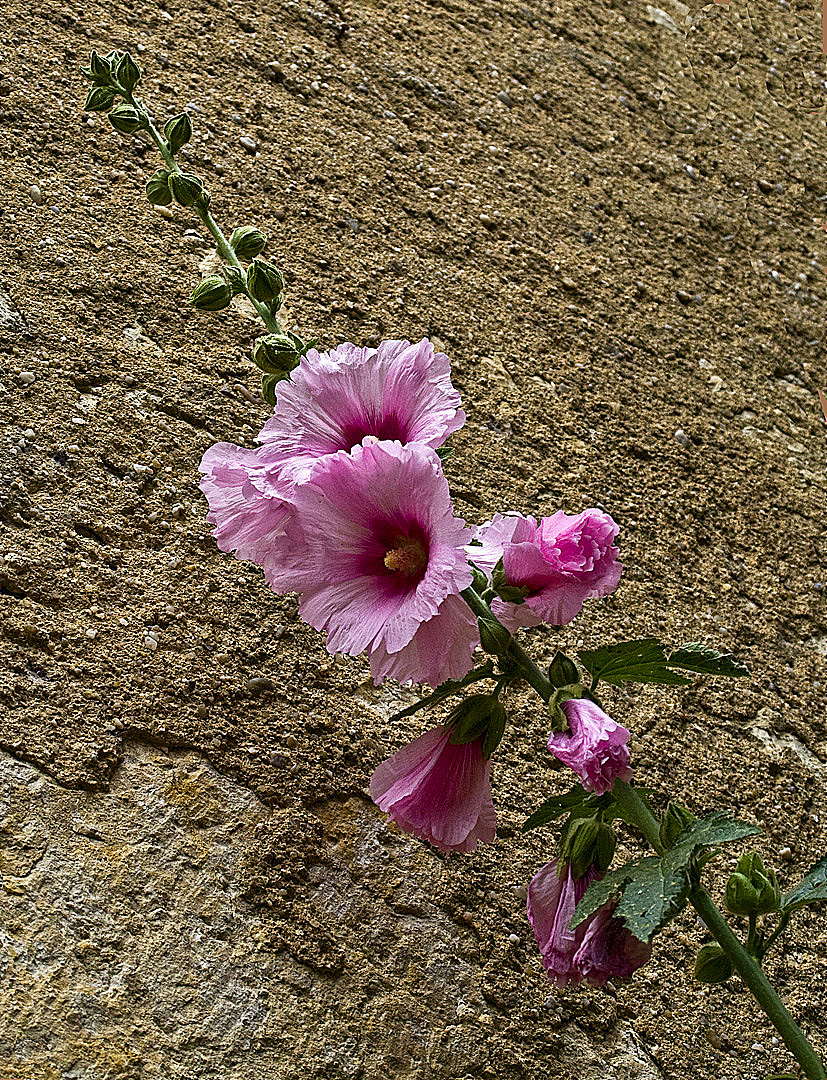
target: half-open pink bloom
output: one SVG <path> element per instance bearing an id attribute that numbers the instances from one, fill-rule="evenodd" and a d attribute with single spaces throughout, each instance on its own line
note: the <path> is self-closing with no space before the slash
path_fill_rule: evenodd
<path id="1" fill-rule="evenodd" d="M 602 906 L 583 924 L 586 928 L 582 941 L 573 958 L 573 966 L 583 980 L 593 985 L 604 986 L 610 979 L 630 977 L 637 969 L 649 961 L 652 951 L 651 943 L 642 942 L 633 936 L 620 918 L 613 916 L 617 903 L 611 902 Z"/>
<path id="2" fill-rule="evenodd" d="M 576 907 L 589 885 L 600 876 L 592 867 L 582 878 L 573 878 L 569 864 L 563 866 L 561 875 L 558 859 L 541 867 L 528 886 L 527 914 L 540 949 L 544 967 L 551 981 L 561 987 L 581 979 L 574 966 L 574 957 L 585 936 L 587 926 L 582 924 L 572 931 L 569 927 Z"/>
<path id="3" fill-rule="evenodd" d="M 204 455 L 200 466 L 203 476 L 199 484 L 209 503 L 208 521 L 217 526 L 213 534 L 221 550 L 235 553 L 240 560 L 249 560 L 262 566 L 269 584 L 278 591 L 289 591 L 290 583 L 284 580 L 284 571 L 289 559 L 291 544 L 285 529 L 293 514 L 290 498 L 290 486 L 281 481 L 276 473 L 262 462 L 257 452 L 227 443 L 218 443 L 209 448 Z"/>
<path id="4" fill-rule="evenodd" d="M 458 593 L 469 585 L 472 577 L 463 549 L 470 535 L 462 520 L 454 517 L 448 486 L 436 453 L 427 446 L 366 439 L 364 445 L 320 458 L 308 479 L 293 490 L 294 517 L 288 531 L 298 556 L 291 567 L 292 588 L 302 592 L 299 613 L 312 627 L 327 631 L 327 650 L 355 655 L 367 649 L 377 680 L 388 675 L 437 685 L 448 678 L 459 678 L 470 669 L 473 649 L 479 638 L 475 619 L 464 615 Z"/>
<path id="5" fill-rule="evenodd" d="M 586 697 L 562 701 L 561 706 L 569 722 L 570 732 L 551 733 L 548 742 L 549 751 L 578 775 L 585 789 L 600 795 L 610 790 L 617 778 L 627 782 L 632 778 L 628 745 L 630 732 L 611 718 L 593 702 Z"/>
<path id="6" fill-rule="evenodd" d="M 495 836 L 496 818 L 490 787 L 490 761 L 483 758 L 480 740 L 458 746 L 450 743 L 451 728 L 439 727 L 430 730 L 380 764 L 371 777 L 370 792 L 374 801 L 399 827 L 428 841 L 443 852 L 475 850 L 479 841 L 492 842 Z"/>
<path id="7" fill-rule="evenodd" d="M 384 341 L 375 349 L 358 347 L 348 342 L 325 354 L 311 350 L 287 379 L 278 384 L 276 409 L 259 436 L 265 458 L 292 479 L 303 478 L 317 458 L 360 445 L 366 436 L 406 443 L 418 442 L 436 449 L 466 421 L 458 393 L 451 384 L 449 357 L 436 352 L 427 338 L 416 344 L 405 341 Z"/>
<path id="8" fill-rule="evenodd" d="M 540 949 L 544 967 L 550 980 L 559 986 L 584 982 L 603 987 L 609 979 L 628 977 L 651 958 L 651 945 L 634 938 L 619 918 L 614 917 L 616 902 L 606 903 L 574 929 L 570 929 L 570 923 L 577 905 L 591 883 L 602 876 L 593 867 L 582 878 L 572 878 L 570 866 L 565 866 L 561 876 L 558 859 L 541 868 L 531 881 L 528 891 L 527 913 Z"/>
<path id="9" fill-rule="evenodd" d="M 607 513 L 591 508 L 574 517 L 560 511 L 538 523 L 534 517 L 515 514 L 498 515 L 478 530 L 476 538 L 483 545 L 469 548 L 468 555 L 479 567 L 490 575 L 501 557 L 507 584 L 529 589 L 524 603 L 516 604 L 495 599 L 491 608 L 509 630 L 546 623 L 558 626 L 568 624 L 579 612 L 586 599 L 607 596 L 617 586 L 622 570 L 614 540 L 620 529 Z"/>

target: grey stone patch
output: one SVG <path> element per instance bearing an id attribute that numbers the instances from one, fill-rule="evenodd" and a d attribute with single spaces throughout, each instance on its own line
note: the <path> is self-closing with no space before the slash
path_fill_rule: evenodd
<path id="1" fill-rule="evenodd" d="M 148 336 L 141 325 L 137 324 L 133 327 L 128 327 L 123 329 L 123 336 L 129 348 L 138 353 L 147 353 L 158 356 L 162 355 L 162 351 L 155 341 Z"/>
<path id="2" fill-rule="evenodd" d="M 25 319 L 12 301 L 7 290 L 0 284 L 0 333 L 13 334 L 21 334 L 28 331 L 28 326 Z"/>
<path id="3" fill-rule="evenodd" d="M 618 1031 L 608 1046 L 598 1048 L 593 1045 L 585 1033 L 574 1027 L 566 1033 L 562 1060 L 575 1070 L 578 1080 L 663 1080 L 663 1074 L 642 1045 L 634 1032 L 627 1027 Z"/>

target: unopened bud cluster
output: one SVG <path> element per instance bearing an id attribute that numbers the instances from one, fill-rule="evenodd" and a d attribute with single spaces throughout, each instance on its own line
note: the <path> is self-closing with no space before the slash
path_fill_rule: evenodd
<path id="1" fill-rule="evenodd" d="M 755 852 L 747 852 L 739 858 L 735 871 L 728 880 L 725 897 L 726 908 L 735 915 L 756 916 L 772 913 L 780 908 L 781 894 L 774 871 L 766 869 L 759 855 Z"/>

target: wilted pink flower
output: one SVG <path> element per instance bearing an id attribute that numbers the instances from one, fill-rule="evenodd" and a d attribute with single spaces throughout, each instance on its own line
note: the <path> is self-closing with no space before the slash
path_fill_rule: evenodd
<path id="1" fill-rule="evenodd" d="M 570 732 L 551 733 L 547 745 L 551 753 L 575 772 L 580 778 L 584 788 L 599 795 L 609 791 L 617 778 L 627 782 L 632 778 L 628 745 L 629 731 L 614 721 L 600 708 L 586 697 L 562 701 L 561 706 L 569 722 Z"/>
<path id="2" fill-rule="evenodd" d="M 541 868 L 531 881 L 528 891 L 527 913 L 540 949 L 544 967 L 550 980 L 559 986 L 584 982 L 603 987 L 609 979 L 628 977 L 651 957 L 651 945 L 635 939 L 619 918 L 614 917 L 616 902 L 608 902 L 572 931 L 570 924 L 577 905 L 591 883 L 602 876 L 593 868 L 580 878 L 573 878 L 570 866 L 565 865 L 561 876 L 558 859 Z"/>
<path id="3" fill-rule="evenodd" d="M 527 914 L 541 952 L 544 967 L 551 981 L 560 986 L 581 980 L 574 967 L 574 957 L 584 938 L 587 927 L 582 924 L 573 931 L 569 928 L 576 907 L 589 885 L 600 876 L 592 867 L 582 878 L 573 878 L 569 864 L 564 865 L 560 874 L 559 860 L 555 860 L 542 867 L 528 885 Z"/>
<path id="4" fill-rule="evenodd" d="M 604 986 L 611 978 L 628 978 L 651 958 L 652 946 L 635 938 L 625 926 L 622 920 L 614 916 L 617 903 L 611 902 L 602 906 L 583 924 L 585 931 L 582 941 L 573 958 L 573 966 L 583 980 L 597 986 Z"/>
<path id="5" fill-rule="evenodd" d="M 449 357 L 437 352 L 426 338 L 415 344 L 404 341 L 384 341 L 375 349 L 358 347 L 348 342 L 326 354 L 311 350 L 289 377 L 278 384 L 276 410 L 259 435 L 265 459 L 278 467 L 290 479 L 303 478 L 318 458 L 360 445 L 366 436 L 406 443 L 418 442 L 436 449 L 466 421 L 458 393 L 451 384 Z"/>
<path id="6" fill-rule="evenodd" d="M 428 841 L 443 852 L 456 851 L 467 852 L 475 850 L 479 841 L 492 842 L 495 836 L 496 816 L 490 790 L 490 762 L 483 757 L 480 740 L 462 745 L 450 744 L 450 728 L 438 727 L 430 730 L 380 764 L 371 777 L 370 792 L 374 801 L 399 827 Z"/>
<path id="7" fill-rule="evenodd" d="M 296 486 L 291 497 L 295 513 L 287 531 L 297 554 L 289 571 L 293 589 L 302 592 L 299 613 L 312 627 L 327 631 L 327 650 L 355 654 L 368 650 L 376 679 L 389 675 L 437 685 L 448 678 L 459 678 L 470 669 L 472 652 L 479 639 L 476 621 L 463 613 L 458 593 L 470 584 L 471 576 L 464 550 L 469 534 L 462 520 L 454 517 L 447 483 L 436 453 L 425 445 L 365 440 L 365 444 L 321 458 L 306 481 Z"/>
<path id="8" fill-rule="evenodd" d="M 546 623 L 558 626 L 568 624 L 579 612 L 586 599 L 607 596 L 617 586 L 622 570 L 614 542 L 620 528 L 609 515 L 595 509 L 590 509 L 572 517 L 560 511 L 538 523 L 534 517 L 516 514 L 496 515 L 491 522 L 479 529 L 476 537 L 483 545 L 468 548 L 469 558 L 490 575 L 501 556 L 507 585 L 529 589 L 524 603 L 516 604 L 495 599 L 492 606 L 495 613 L 509 630 Z"/>
<path id="9" fill-rule="evenodd" d="M 208 521 L 217 526 L 213 534 L 221 550 L 236 553 L 237 558 L 254 562 L 262 566 L 269 584 L 278 591 L 289 591 L 290 583 L 284 581 L 284 572 L 291 546 L 285 530 L 292 513 L 290 486 L 280 481 L 278 476 L 262 462 L 257 452 L 227 443 L 218 443 L 209 448 L 203 456 L 200 469 L 205 474 L 199 484 L 209 503 Z"/>

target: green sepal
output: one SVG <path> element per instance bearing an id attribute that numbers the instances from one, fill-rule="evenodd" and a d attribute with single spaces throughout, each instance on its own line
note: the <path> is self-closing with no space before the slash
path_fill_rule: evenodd
<path id="1" fill-rule="evenodd" d="M 707 944 L 701 948 L 696 958 L 694 969 L 694 976 L 697 981 L 707 984 L 715 984 L 722 983 L 731 977 L 733 970 L 731 960 L 718 944 Z"/>
<path id="2" fill-rule="evenodd" d="M 124 103 L 115 107 L 108 115 L 109 120 L 113 127 L 121 134 L 134 134 L 146 127 L 146 117 L 133 107 Z"/>
<path id="3" fill-rule="evenodd" d="M 487 731 L 490 719 L 496 709 L 503 710 L 501 705 L 491 694 L 472 694 L 462 699 L 451 711 L 446 720 L 446 726 L 451 728 L 450 742 L 454 745 L 464 745 L 482 738 Z"/>
<path id="4" fill-rule="evenodd" d="M 231 235 L 229 241 L 230 246 L 239 260 L 246 262 L 261 254 L 267 242 L 267 236 L 254 226 L 242 226 L 235 229 Z"/>
<path id="5" fill-rule="evenodd" d="M 279 381 L 281 381 L 281 376 L 273 374 L 264 374 L 262 378 L 262 396 L 265 402 L 274 407 L 276 403 L 276 388 Z"/>
<path id="6" fill-rule="evenodd" d="M 827 855 L 815 864 L 798 885 L 786 893 L 781 902 L 781 910 L 786 913 L 795 911 L 807 905 L 827 900 Z"/>
<path id="7" fill-rule="evenodd" d="M 573 878 L 582 878 L 593 866 L 601 873 L 605 872 L 611 864 L 616 848 L 616 836 L 611 826 L 594 816 L 570 818 L 560 844 L 560 859 L 570 865 Z"/>
<path id="8" fill-rule="evenodd" d="M 188 114 L 184 112 L 167 121 L 164 127 L 164 134 L 170 154 L 175 155 L 190 139 L 192 135 L 192 125 Z"/>
<path id="9" fill-rule="evenodd" d="M 169 170 L 161 168 L 157 170 L 150 178 L 147 182 L 145 189 L 148 200 L 152 205 L 167 206 L 172 202 L 172 195 L 169 189 L 169 178 L 170 174 Z"/>
<path id="10" fill-rule="evenodd" d="M 495 593 L 502 601 L 513 603 L 518 605 L 523 603 L 530 590 L 526 587 L 512 585 L 507 580 L 504 568 L 503 558 L 501 556 L 492 572 L 492 586 Z"/>
<path id="11" fill-rule="evenodd" d="M 120 58 L 114 68 L 114 78 L 127 92 L 131 92 L 139 82 L 141 75 L 140 69 L 127 51 Z"/>
<path id="12" fill-rule="evenodd" d="M 84 107 L 84 111 L 95 112 L 101 112 L 109 110 L 114 103 L 116 95 L 115 91 L 111 86 L 105 85 L 99 85 L 90 87 Z"/>
<path id="13" fill-rule="evenodd" d="M 231 265 L 224 265 L 223 272 L 228 284 L 232 290 L 234 296 L 246 293 L 246 277 L 243 270 Z"/>
<path id="14" fill-rule="evenodd" d="M 204 190 L 202 181 L 196 175 L 174 171 L 169 176 L 169 187 L 172 195 L 179 204 L 186 207 L 193 206 L 202 197 Z"/>
<path id="15" fill-rule="evenodd" d="M 200 282 L 194 290 L 190 298 L 190 303 L 199 310 L 206 311 L 217 311 L 228 307 L 232 298 L 232 291 L 229 285 L 222 277 L 210 276 Z"/>
<path id="16" fill-rule="evenodd" d="M 257 339 L 254 343 L 252 351 L 253 362 L 265 373 L 283 378 L 299 364 L 300 356 L 293 339 L 285 334 L 269 334 Z"/>
<path id="17" fill-rule="evenodd" d="M 454 447 L 443 445 L 443 446 L 436 448 L 435 451 L 441 462 L 445 462 L 454 452 Z"/>

